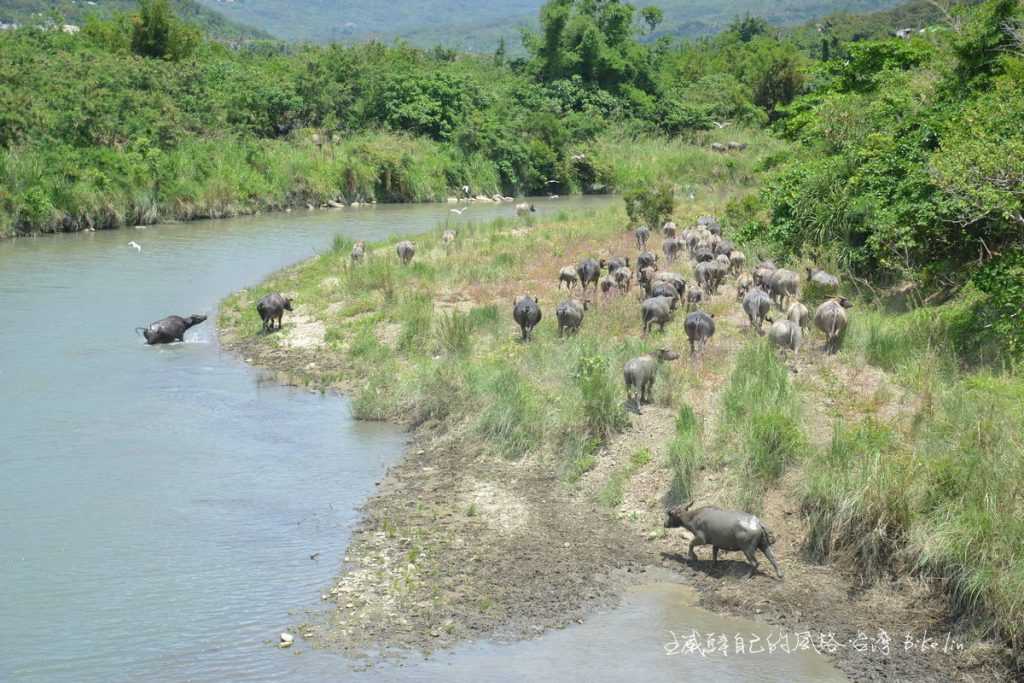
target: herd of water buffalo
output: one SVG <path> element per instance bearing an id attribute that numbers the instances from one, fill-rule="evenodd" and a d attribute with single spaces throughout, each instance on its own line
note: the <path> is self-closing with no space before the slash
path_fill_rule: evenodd
<path id="1" fill-rule="evenodd" d="M 839 282 L 836 277 L 818 269 L 807 269 L 807 281 L 830 297 L 816 309 L 813 318 L 805 305 L 798 300 L 801 278 L 797 273 L 777 266 L 769 260 L 762 260 L 750 271 L 745 271 L 747 257 L 722 235 L 721 225 L 713 216 L 701 216 L 694 228 L 679 232 L 674 222 L 667 222 L 662 228 L 664 239 L 661 246 L 665 261 L 670 267 L 686 252 L 693 262 L 694 282 L 688 287 L 686 279 L 679 273 L 659 268 L 659 255 L 646 249 L 652 231 L 642 225 L 633 232 L 639 253 L 634 263 L 637 272 L 632 271 L 630 256 L 620 256 L 604 259 L 587 258 L 575 265 L 560 268 L 557 286 L 571 292 L 579 285 L 583 298 L 570 298 L 558 304 L 555 310 L 560 337 L 578 331 L 591 302 L 587 292 L 607 298 L 615 292 L 628 293 L 635 282 L 643 292 L 640 303 L 643 336 L 649 335 L 656 324 L 662 332 L 681 304 L 687 312 L 683 326 L 689 341 L 691 355 L 701 352 L 715 333 L 714 315 L 703 311 L 703 301 L 717 294 L 723 281 L 730 276 L 735 278 L 737 295 L 753 329 L 762 334 L 763 323 L 769 322 L 768 338 L 779 347 L 797 353 L 811 320 L 826 336 L 826 349 L 831 353 L 837 351 L 848 322 L 846 311 L 853 304 L 838 294 Z M 628 397 L 638 410 L 641 404 L 648 401 L 659 361 L 678 359 L 678 354 L 663 348 L 657 353 L 634 358 L 625 365 L 624 376 Z M 515 298 L 512 316 L 520 328 L 523 341 L 530 341 L 533 330 L 543 317 L 537 297 L 525 295 Z M 773 305 L 780 309 L 782 316 L 776 321 L 770 317 Z"/>
<path id="2" fill-rule="evenodd" d="M 689 285 L 681 273 L 660 269 L 659 256 L 646 248 L 652 232 L 644 225 L 633 230 L 638 253 L 632 265 L 628 255 L 602 259 L 588 258 L 559 270 L 558 289 L 565 287 L 570 296 L 555 307 L 559 336 L 577 333 L 592 302 L 587 293 L 607 299 L 615 293 L 629 294 L 634 284 L 644 293 L 639 297 L 643 336 L 649 335 L 656 324 L 662 332 L 681 304 L 687 313 L 683 323 L 692 355 L 700 353 L 715 333 L 715 316 L 702 310 L 705 301 L 716 294 L 727 277 L 735 278 L 736 295 L 753 329 L 762 335 L 764 322 L 770 323 L 767 336 L 775 346 L 797 353 L 811 320 L 826 337 L 826 351 L 836 353 L 848 323 L 846 310 L 853 304 L 838 294 L 839 279 L 819 269 L 807 269 L 807 282 L 830 296 L 813 312 L 798 300 L 802 277 L 767 260 L 760 260 L 752 270 L 745 270 L 747 259 L 722 233 L 721 223 L 712 216 L 700 216 L 693 228 L 680 231 L 671 220 L 661 228 L 664 238 L 660 249 L 669 268 L 686 253 L 693 262 L 693 283 Z M 690 511 L 691 504 L 668 509 L 666 527 L 684 527 L 693 534 L 688 556 L 696 562 L 694 547 L 711 544 L 715 563 L 720 550 L 742 551 L 756 571 L 756 549 L 764 553 L 781 579 L 782 575 L 770 548 L 775 538 L 757 517 L 744 512 L 705 507 Z M 676 352 L 666 348 L 628 360 L 623 370 L 628 400 L 639 413 L 641 405 L 650 402 L 659 363 L 680 358 Z M 182 341 L 188 329 L 206 320 L 204 315 L 170 316 L 139 329 L 150 345 Z M 523 295 L 514 298 L 513 317 L 521 331 L 522 341 L 529 342 L 543 315 L 538 297 Z M 279 328 L 285 311 L 292 311 L 292 301 L 278 292 L 261 297 L 256 306 L 265 333 Z M 403 239 L 394 249 L 402 265 L 409 265 L 416 253 L 414 242 Z M 353 266 L 362 263 L 367 253 L 364 241 L 355 243 L 350 256 Z M 457 233 L 446 229 L 441 240 L 446 248 L 454 242 Z M 770 315 L 774 305 L 783 314 L 775 321 Z M 576 287 L 581 287 L 582 298 L 571 297 Z"/>

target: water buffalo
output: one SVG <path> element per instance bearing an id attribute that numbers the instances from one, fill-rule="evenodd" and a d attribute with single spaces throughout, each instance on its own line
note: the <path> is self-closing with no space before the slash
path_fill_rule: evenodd
<path id="1" fill-rule="evenodd" d="M 521 327 L 522 341 L 529 341 L 532 335 L 533 328 L 542 320 L 542 314 L 539 304 L 539 300 L 535 297 L 523 295 L 517 297 L 514 301 L 513 316 L 514 320 Z"/>
<path id="2" fill-rule="evenodd" d="M 645 249 L 648 240 L 650 236 L 650 229 L 646 226 L 639 226 L 634 232 L 634 236 L 637 245 L 637 249 L 641 251 Z"/>
<path id="3" fill-rule="evenodd" d="M 802 331 L 808 327 L 810 320 L 810 311 L 800 301 L 796 301 L 791 304 L 786 313 L 786 318 L 798 324 Z"/>
<path id="4" fill-rule="evenodd" d="M 630 291 L 632 280 L 632 271 L 627 267 L 623 267 L 614 271 L 612 274 L 616 284 L 621 293 L 625 294 Z"/>
<path id="5" fill-rule="evenodd" d="M 689 340 L 691 356 L 699 350 L 702 354 L 707 341 L 715 334 L 715 329 L 714 316 L 698 310 L 688 314 L 683 325 Z"/>
<path id="6" fill-rule="evenodd" d="M 706 246 L 701 246 L 696 249 L 694 253 L 694 258 L 695 262 L 699 263 L 712 261 L 715 259 L 715 255 L 712 249 Z"/>
<path id="7" fill-rule="evenodd" d="M 776 304 L 782 309 L 784 309 L 787 299 L 798 295 L 799 285 L 799 276 L 795 272 L 784 269 L 778 269 L 771 274 L 767 279 L 767 283 L 771 297 Z"/>
<path id="8" fill-rule="evenodd" d="M 686 281 L 680 274 L 668 271 L 664 271 L 657 274 L 654 279 L 657 282 L 666 282 L 671 284 L 681 296 L 686 292 Z"/>
<path id="9" fill-rule="evenodd" d="M 456 238 L 456 233 L 453 229 L 448 229 L 443 232 L 442 239 L 442 243 L 445 248 L 449 248 Z"/>
<path id="10" fill-rule="evenodd" d="M 674 238 L 666 238 L 662 244 L 662 250 L 666 257 L 668 263 L 674 262 L 683 247 L 682 243 L 678 240 Z"/>
<path id="11" fill-rule="evenodd" d="M 576 267 L 576 272 L 585 293 L 588 285 L 594 285 L 595 289 L 601 276 L 601 270 L 605 267 L 605 262 L 603 259 L 599 261 L 591 258 L 581 261 Z"/>
<path id="12" fill-rule="evenodd" d="M 655 353 L 643 355 L 632 359 L 624 365 L 624 378 L 628 402 L 632 402 L 639 414 L 641 404 L 651 402 L 651 394 L 657 373 L 658 366 L 661 362 L 679 359 L 679 354 L 667 349 L 662 349 Z"/>
<path id="13" fill-rule="evenodd" d="M 578 282 L 578 275 L 575 267 L 571 266 L 561 268 L 559 275 L 559 290 L 562 286 L 564 284 L 568 290 L 572 290 Z"/>
<path id="14" fill-rule="evenodd" d="M 586 301 L 580 301 L 576 299 L 569 299 L 559 304 L 556 308 L 556 315 L 558 322 L 559 337 L 561 338 L 566 330 L 571 334 L 575 334 L 581 325 L 586 311 L 590 304 Z"/>
<path id="15" fill-rule="evenodd" d="M 629 267 L 630 263 L 629 257 L 612 257 L 605 262 L 605 266 L 609 274 L 612 274 L 620 268 Z"/>
<path id="16" fill-rule="evenodd" d="M 643 330 L 643 334 L 647 335 L 654 324 L 658 324 L 662 333 L 666 324 L 671 321 L 672 313 L 676 306 L 676 299 L 664 296 L 652 296 L 641 303 Z"/>
<path id="17" fill-rule="evenodd" d="M 727 145 L 720 143 L 711 143 L 710 147 L 711 147 L 712 151 L 720 153 L 724 153 L 728 151 Z"/>
<path id="18" fill-rule="evenodd" d="M 355 265 L 363 262 L 365 257 L 365 248 L 366 244 L 365 241 L 360 240 L 353 245 L 350 256 L 352 263 Z"/>
<path id="19" fill-rule="evenodd" d="M 844 297 L 837 297 L 828 300 L 820 305 L 815 312 L 814 318 L 815 326 L 826 335 L 826 350 L 833 354 L 837 352 L 848 324 L 848 317 L 845 309 L 851 308 L 854 304 Z"/>
<path id="20" fill-rule="evenodd" d="M 662 230 L 663 237 L 668 238 L 675 238 L 677 231 L 677 227 L 675 223 L 670 220 L 663 225 Z"/>
<path id="21" fill-rule="evenodd" d="M 666 297 L 673 300 L 672 309 L 676 309 L 681 298 L 679 292 L 672 283 L 663 281 L 655 281 L 650 290 L 650 297 Z"/>
<path id="22" fill-rule="evenodd" d="M 799 324 L 788 319 L 773 321 L 769 320 L 772 324 L 768 331 L 768 338 L 775 345 L 781 348 L 790 350 L 797 354 L 802 340 L 802 331 Z"/>
<path id="23" fill-rule="evenodd" d="M 636 266 L 639 271 L 649 267 L 657 269 L 657 255 L 649 251 L 643 251 L 637 258 Z"/>
<path id="24" fill-rule="evenodd" d="M 699 546 L 713 545 L 713 563 L 717 563 L 719 550 L 732 551 L 742 551 L 752 566 L 751 576 L 758 568 L 758 562 L 755 554 L 756 550 L 761 550 L 771 563 L 779 578 L 784 578 L 770 548 L 775 542 L 773 534 L 756 516 L 743 512 L 723 510 L 712 506 L 704 507 L 691 511 L 693 501 L 685 506 L 680 505 L 667 510 L 666 528 L 674 528 L 683 527 L 695 536 L 689 545 L 688 554 L 691 560 L 696 562 L 697 558 L 694 549 Z"/>
<path id="25" fill-rule="evenodd" d="M 257 302 L 256 309 L 261 318 L 263 325 L 263 329 L 268 332 L 274 329 L 276 321 L 276 328 L 280 330 L 283 317 L 284 311 L 292 311 L 292 299 L 284 297 L 281 293 L 272 293 L 264 296 Z"/>
<path id="26" fill-rule="evenodd" d="M 616 285 L 615 278 L 611 275 L 606 275 L 601 277 L 598 284 L 600 290 L 604 298 L 607 299 L 611 294 Z"/>
<path id="27" fill-rule="evenodd" d="M 821 288 L 834 291 L 838 290 L 840 284 L 838 278 L 822 270 L 815 268 L 806 268 L 808 282 L 812 283 Z"/>
<path id="28" fill-rule="evenodd" d="M 728 267 L 716 261 L 699 262 L 695 269 L 695 275 L 698 283 L 707 295 L 712 295 L 717 294 L 719 286 L 724 279 L 728 271 Z"/>
<path id="29" fill-rule="evenodd" d="M 724 255 L 728 257 L 736 250 L 734 245 L 729 239 L 721 239 L 718 235 L 713 235 L 711 241 L 713 246 L 713 250 L 716 255 Z"/>
<path id="30" fill-rule="evenodd" d="M 768 282 L 772 275 L 777 269 L 774 265 L 769 262 L 762 262 L 754 268 L 752 275 L 753 283 L 759 287 L 766 288 L 768 287 Z"/>
<path id="31" fill-rule="evenodd" d="M 753 285 L 753 279 L 750 273 L 743 272 L 736 278 L 736 291 L 738 300 L 742 300 L 743 298 Z"/>
<path id="32" fill-rule="evenodd" d="M 733 151 L 743 151 L 747 148 L 747 144 L 735 141 L 731 141 L 727 143 L 728 150 Z"/>
<path id="33" fill-rule="evenodd" d="M 524 217 L 530 213 L 536 212 L 535 206 L 531 203 L 520 203 L 515 205 L 515 209 L 517 217 Z"/>
<path id="34" fill-rule="evenodd" d="M 638 282 L 648 297 L 650 296 L 651 289 L 655 279 L 656 270 L 652 267 L 646 267 L 638 272 L 637 277 Z"/>
<path id="35" fill-rule="evenodd" d="M 738 274 L 743 268 L 745 266 L 746 260 L 745 254 L 741 251 L 737 250 L 733 250 L 729 255 L 730 267 L 734 274 Z"/>
<path id="36" fill-rule="evenodd" d="M 148 345 L 164 344 L 183 341 L 184 335 L 188 329 L 205 321 L 208 317 L 204 315 L 193 315 L 186 317 L 173 315 L 152 323 L 148 326 L 136 328 L 136 332 L 141 332 Z"/>
<path id="37" fill-rule="evenodd" d="M 699 308 L 703 300 L 703 291 L 698 288 L 692 288 L 686 292 L 685 299 L 686 297 L 686 309 L 688 312 L 695 308 Z"/>
<path id="38" fill-rule="evenodd" d="M 406 240 L 399 242 L 396 246 L 396 252 L 401 261 L 402 265 L 407 265 L 413 258 L 415 254 L 415 246 L 413 242 Z"/>
<path id="39" fill-rule="evenodd" d="M 762 324 L 765 318 L 771 310 L 771 301 L 767 294 L 760 288 L 753 288 L 743 297 L 742 307 L 750 322 L 750 326 L 760 334 Z"/>

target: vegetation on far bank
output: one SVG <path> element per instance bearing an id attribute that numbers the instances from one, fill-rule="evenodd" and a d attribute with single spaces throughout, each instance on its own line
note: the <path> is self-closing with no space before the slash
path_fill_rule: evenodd
<path id="1" fill-rule="evenodd" d="M 234 49 L 202 37 L 195 28 L 175 17 L 163 0 L 145 0 L 139 16 L 92 17 L 76 35 L 31 28 L 0 32 L 0 234 L 110 227 L 165 218 L 204 217 L 328 201 L 414 201 L 445 198 L 468 185 L 472 194 L 531 194 L 623 191 L 647 179 L 620 174 L 619 154 L 628 157 L 636 145 L 658 152 L 665 137 L 684 142 L 730 139 L 733 127 L 716 133 L 714 122 L 758 127 L 800 90 L 802 58 L 794 45 L 764 32 L 752 36 L 738 25 L 711 44 L 652 45 L 638 42 L 646 23 L 630 4 L 552 2 L 542 13 L 543 32 L 529 41 L 529 58 L 511 59 L 501 51 L 485 56 L 375 44 L 324 47 L 255 43 Z M 603 149 L 603 158 L 593 159 L 591 149 Z"/>

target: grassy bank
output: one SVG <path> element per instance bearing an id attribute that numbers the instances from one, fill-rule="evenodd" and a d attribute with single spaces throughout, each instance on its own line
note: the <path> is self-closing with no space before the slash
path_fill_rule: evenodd
<path id="1" fill-rule="evenodd" d="M 1009 367 L 997 374 L 957 356 L 954 324 L 968 300 L 899 317 L 858 305 L 842 353 L 827 357 L 813 333 L 797 358 L 784 358 L 749 330 L 730 283 L 704 307 L 716 316 L 717 332 L 704 356 L 661 365 L 652 404 L 636 415 L 627 410 L 620 368 L 631 357 L 666 346 L 682 351 L 688 346 L 678 318 L 664 333 L 642 338 L 635 294 L 596 298 L 578 335 L 559 340 L 553 310 L 567 295 L 556 288 L 558 270 L 584 257 L 635 254 L 622 210 L 461 226 L 455 243 L 445 250 L 438 231 L 416 238 L 417 254 L 410 267 L 399 266 L 393 241 L 373 246 L 364 266 L 349 266 L 350 243 L 339 237 L 332 250 L 229 299 L 223 305 L 221 322 L 226 340 L 254 362 L 288 370 L 295 380 L 348 391 L 357 418 L 400 421 L 444 444 L 451 482 L 433 482 L 461 512 L 436 512 L 403 533 L 433 538 L 465 516 L 503 519 L 500 509 L 481 513 L 481 498 L 464 498 L 466 470 L 476 477 L 489 470 L 517 480 L 539 467 L 554 477 L 531 482 L 531 489 L 556 516 L 591 504 L 615 518 L 632 544 L 645 539 L 666 556 L 679 550 L 661 527 L 664 506 L 691 499 L 758 512 L 781 540 L 787 583 L 759 585 L 785 623 L 785 610 L 797 610 L 813 623 L 853 633 L 858 626 L 939 628 L 913 608 L 928 597 L 875 578 L 922 576 L 932 588 L 932 611 L 949 595 L 954 613 L 1019 647 L 1024 607 L 1019 600 L 1024 553 L 1020 525 L 1021 381 Z M 293 294 L 299 307 L 281 334 L 261 335 L 252 303 L 267 291 Z M 693 577 L 731 611 L 763 609 L 742 585 L 721 580 L 732 570 Z M 539 296 L 545 317 L 530 344 L 521 343 L 511 318 L 512 298 L 525 293 Z M 723 198 L 743 188 L 719 186 L 676 212 L 683 226 L 701 213 L 723 211 Z M 859 598 L 865 585 L 887 593 L 882 606 Z M 542 547 L 537 530 L 516 539 L 521 548 Z M 447 461 L 428 459 L 407 476 Z M 459 547 L 442 545 L 435 552 L 458 556 Z M 691 279 L 689 262 L 672 266 Z M 710 154 L 704 162 L 721 165 L 726 159 Z M 472 568 L 458 580 L 473 585 Z M 557 501 L 568 494 L 571 508 Z"/>
<path id="2" fill-rule="evenodd" d="M 483 155 L 466 156 L 453 147 L 424 138 L 381 132 L 359 134 L 318 148 L 309 134 L 289 140 L 193 139 L 167 151 L 140 142 L 121 153 L 100 149 L 81 152 L 66 148 L 29 147 L 0 151 L 0 237 L 22 233 L 72 231 L 233 216 L 296 207 L 321 207 L 330 202 L 431 202 L 461 195 L 464 184 L 474 193 L 490 196 L 504 191 L 498 165 Z M 681 193 L 705 196 L 722 192 L 722 186 L 752 187 L 761 157 L 779 146 L 767 135 L 754 131 L 732 131 L 733 136 L 748 142 L 758 153 L 726 156 L 711 152 L 707 145 L 719 136 L 700 136 L 701 147 L 679 140 L 605 137 L 581 147 L 582 160 L 561 179 L 565 193 L 597 188 L 603 193 L 652 184 L 655 178 L 676 178 Z M 714 170 L 709 178 L 700 171 Z"/>
<path id="3" fill-rule="evenodd" d="M 901 420 L 870 419 L 837 425 L 830 447 L 807 466 L 803 505 L 811 520 L 807 544 L 812 556 L 853 558 L 865 579 L 913 571 L 934 580 L 950 594 L 957 612 L 1005 635 L 1019 652 L 1024 642 L 1024 505 L 1020 492 L 1024 476 L 1024 381 L 1011 366 L 992 361 L 992 347 L 966 346 L 964 336 L 975 337 L 975 332 L 960 327 L 974 305 L 970 296 L 937 309 L 920 310 L 898 317 L 865 310 L 856 317 L 845 352 L 853 363 L 867 362 L 892 374 L 913 400 Z"/>

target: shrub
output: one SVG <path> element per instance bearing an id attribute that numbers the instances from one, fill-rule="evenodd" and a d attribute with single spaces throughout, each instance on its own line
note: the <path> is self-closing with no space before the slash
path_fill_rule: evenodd
<path id="1" fill-rule="evenodd" d="M 473 320 L 470 316 L 456 311 L 440 316 L 437 322 L 437 337 L 442 348 L 449 354 L 461 355 L 468 354 L 472 347 Z"/>
<path id="2" fill-rule="evenodd" d="M 628 426 L 629 422 L 618 388 L 618 384 L 614 381 L 610 372 L 608 359 L 602 356 L 592 355 L 585 355 L 580 357 L 575 370 L 574 379 L 580 391 L 581 395 L 585 427 L 590 434 L 602 440 Z"/>

